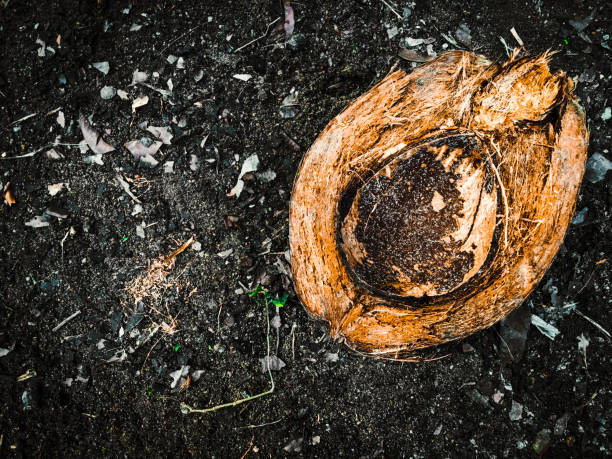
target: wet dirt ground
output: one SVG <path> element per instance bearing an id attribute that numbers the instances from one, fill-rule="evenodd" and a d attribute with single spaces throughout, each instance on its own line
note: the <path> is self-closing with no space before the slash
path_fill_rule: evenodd
<path id="1" fill-rule="evenodd" d="M 437 2 L 323 1 L 292 2 L 296 28 L 287 42 L 282 4 L 274 1 L 5 1 L 0 1 L 0 176 L 4 199 L 0 212 L 0 457 L 146 456 L 277 457 L 284 455 L 370 457 L 602 457 L 610 454 L 610 338 L 600 327 L 610 330 L 610 174 L 604 176 L 610 147 L 611 7 L 604 1 Z M 399 48 L 410 48 L 425 56 L 461 46 L 502 61 L 515 42 L 512 26 L 532 54 L 555 49 L 552 68 L 565 70 L 577 83 L 576 92 L 586 112 L 591 134 L 587 177 L 582 186 L 575 219 L 549 272 L 522 308 L 507 321 L 436 352 L 445 359 L 421 363 L 396 363 L 365 358 L 330 340 L 326 326 L 310 319 L 294 294 L 288 275 L 288 209 L 291 186 L 301 158 L 323 127 L 351 101 L 381 79 L 398 60 Z M 247 294 L 260 283 L 277 298 L 289 295 L 283 308 L 269 307 L 274 393 L 207 414 L 182 414 L 181 403 L 202 409 L 267 391 L 271 383 L 261 364 L 267 353 L 266 306 Z M 94 141 L 98 135 L 115 150 L 97 154 L 84 144 L 79 115 L 90 119 Z M 553 340 L 529 324 L 531 313 L 560 331 Z M 252 164 L 260 163 L 244 176 L 241 196 L 229 196 L 245 163 Z M 138 149 L 160 148 L 139 161 L 123 144 L 141 140 Z M 150 127 L 169 127 L 170 143 L 155 143 L 161 134 Z M 186 249 L 165 264 L 164 259 L 191 240 Z M 146 73 L 146 80 L 132 85 L 136 70 Z"/>

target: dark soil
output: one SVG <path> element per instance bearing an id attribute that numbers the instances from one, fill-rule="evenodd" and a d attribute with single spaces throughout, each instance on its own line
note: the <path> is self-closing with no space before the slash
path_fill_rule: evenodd
<path id="1" fill-rule="evenodd" d="M 380 0 L 293 2 L 296 24 L 292 43 L 272 26 L 270 35 L 236 53 L 230 52 L 264 33 L 267 25 L 282 14 L 280 3 L 254 0 L 134 2 L 122 1 L 44 1 L 4 0 L 0 2 L 0 182 L 9 186 L 16 203 L 0 207 L 0 319 L 0 456 L 189 456 L 223 457 L 303 455 L 325 457 L 528 457 L 547 448 L 548 457 L 602 457 L 610 454 L 610 340 L 583 315 L 610 330 L 610 207 L 611 181 L 584 182 L 577 207 L 584 219 L 572 225 L 551 269 L 518 315 L 437 353 L 451 356 L 429 363 L 395 363 L 362 357 L 331 341 L 325 326 L 309 319 L 285 275 L 290 189 L 301 157 L 325 125 L 353 99 L 381 79 L 398 60 L 397 51 L 407 38 L 433 38 L 432 51 L 454 48 L 442 38 L 465 23 L 471 31 L 471 48 L 500 61 L 507 56 L 500 36 L 513 47 L 512 26 L 532 53 L 557 50 L 553 63 L 578 81 L 577 90 L 591 129 L 590 155 L 598 152 L 610 158 L 610 122 L 604 112 L 610 103 L 612 9 L 605 0 L 397 2 L 398 13 L 412 9 L 402 21 Z M 202 409 L 268 390 L 269 381 L 259 362 L 266 354 L 266 309 L 246 294 L 260 282 L 276 296 L 290 295 L 270 336 L 272 351 L 287 365 L 274 373 L 275 393 L 247 403 L 206 414 L 181 414 L 180 402 Z M 156 154 L 157 168 L 139 163 L 122 144 L 149 134 L 138 125 L 144 122 L 154 126 L 172 126 L 173 140 Z M 177 256 L 168 276 L 153 285 L 159 296 L 136 299 L 131 289 L 154 261 L 173 252 L 193 235 L 198 242 Z M 92 125 L 116 150 L 102 155 L 102 165 L 83 162 L 85 156 L 75 145 L 83 139 L 78 123 L 79 112 L 92 117 Z M 246 175 L 241 197 L 228 197 L 245 159 L 255 153 L 261 162 L 258 173 Z M 527 332 L 530 312 L 560 329 L 553 341 L 531 326 L 524 344 L 512 327 Z M 294 118 L 282 118 L 278 109 L 293 87 L 298 94 Z M 148 85 L 173 92 L 165 98 L 147 85 L 130 85 L 135 69 L 149 73 Z M 191 385 L 172 389 L 171 373 L 188 365 Z M 117 182 L 118 173 L 142 203 L 142 212 L 132 215 L 136 204 Z M 129 98 L 100 99 L 103 86 L 126 90 Z M 593 17 L 580 36 L 569 21 Z M 131 100 L 146 94 L 150 102 L 132 113 Z M 50 226 L 35 228 L 25 224 L 41 214 Z M 69 186 L 51 197 L 47 186 L 62 182 Z M 91 65 L 102 60 L 111 64 L 107 76 Z M 167 61 L 168 56 L 183 57 L 184 69 Z M 52 147 L 64 157 L 56 161 L 45 156 Z M 578 347 L 580 336 L 589 341 L 585 357 Z M 277 174 L 272 182 L 257 174 L 270 169 Z M 79 310 L 80 314 L 56 330 L 56 325 Z M 176 327 L 160 329 L 147 341 L 155 324 Z M 57 122 L 58 109 L 65 115 L 65 128 Z M 252 75 L 247 82 L 232 77 L 236 74 Z M 168 161 L 174 161 L 173 173 L 163 171 Z M 34 156 L 11 159 L 37 150 Z M 44 40 L 45 56 L 37 55 Z"/>

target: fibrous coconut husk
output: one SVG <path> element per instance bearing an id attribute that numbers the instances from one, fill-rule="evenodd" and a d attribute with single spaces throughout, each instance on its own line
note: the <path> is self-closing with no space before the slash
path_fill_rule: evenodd
<path id="1" fill-rule="evenodd" d="M 588 140 L 584 113 L 573 95 L 573 81 L 562 72 L 549 72 L 550 53 L 530 58 L 517 50 L 506 63 L 498 64 L 474 53 L 455 51 L 446 53 L 409 73 L 395 70 L 331 121 L 305 155 L 295 181 L 290 208 L 290 241 L 295 289 L 310 315 L 329 322 L 331 335 L 356 351 L 389 359 L 413 359 L 416 351 L 463 337 L 492 325 L 522 303 L 541 279 L 559 249 L 572 215 L 584 169 Z"/>

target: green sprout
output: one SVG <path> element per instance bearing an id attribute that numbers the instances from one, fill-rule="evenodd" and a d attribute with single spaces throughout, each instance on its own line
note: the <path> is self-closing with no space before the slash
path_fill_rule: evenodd
<path id="1" fill-rule="evenodd" d="M 128 240 L 128 236 L 124 235 L 122 238 L 122 242 L 126 242 Z"/>
<path id="2" fill-rule="evenodd" d="M 253 297 L 258 294 L 261 294 L 264 298 L 264 303 L 262 304 L 269 305 L 273 305 L 277 307 L 282 307 L 285 305 L 288 298 L 288 293 L 279 298 L 273 298 L 272 294 L 267 291 L 260 283 L 250 294 L 249 292 L 249 297 Z M 258 303 L 262 302 L 256 299 Z"/>
<path id="3" fill-rule="evenodd" d="M 179 350 L 181 346 L 180 345 L 179 343 L 178 345 L 174 346 L 174 350 L 175 352 Z"/>

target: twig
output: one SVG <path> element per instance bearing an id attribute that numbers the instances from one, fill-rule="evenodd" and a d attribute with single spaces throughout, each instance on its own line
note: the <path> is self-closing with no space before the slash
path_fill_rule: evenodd
<path id="1" fill-rule="evenodd" d="M 253 442 L 254 438 L 254 435 L 253 435 L 250 441 L 248 449 L 245 451 L 241 457 L 241 459 L 244 459 L 254 446 Z"/>
<path id="2" fill-rule="evenodd" d="M 168 257 L 164 259 L 163 264 L 166 264 L 176 257 L 177 255 L 181 253 L 187 248 L 194 242 L 194 238 L 192 235 L 192 237 L 170 255 Z"/>
<path id="3" fill-rule="evenodd" d="M 402 16 L 386 1 L 385 0 L 381 0 L 396 16 L 401 20 L 402 20 Z"/>
<path id="4" fill-rule="evenodd" d="M 247 47 L 252 44 L 267 36 L 269 32 L 270 27 L 280 20 L 282 18 L 278 17 L 278 18 L 268 24 L 266 30 L 264 34 L 254 39 L 238 48 L 231 53 L 236 53 Z"/>
<path id="5" fill-rule="evenodd" d="M 130 189 L 129 184 L 122 178 L 120 174 L 116 174 L 116 179 L 121 187 L 132 200 L 137 203 L 141 203 L 141 201 L 134 195 Z"/>
<path id="6" fill-rule="evenodd" d="M 159 53 L 159 55 L 162 55 L 165 50 L 166 50 L 172 45 L 179 40 L 188 35 L 203 25 L 203 21 L 201 23 L 194 27 L 177 38 L 169 42 L 167 46 L 162 49 Z"/>
<path id="7" fill-rule="evenodd" d="M 253 425 L 253 424 L 245 426 L 237 427 L 236 426 L 235 430 L 250 429 L 258 428 L 276 424 L 282 421 L 283 419 L 282 417 L 281 419 L 274 421 L 257 425 Z"/>
<path id="8" fill-rule="evenodd" d="M 275 385 L 270 366 L 270 324 L 268 306 L 266 304 L 266 313 L 267 333 L 266 333 L 268 373 L 270 381 L 271 387 L 266 391 L 231 402 L 214 406 L 206 409 L 196 409 L 182 401 L 180 405 L 181 412 L 184 414 L 197 413 L 206 413 L 216 411 L 223 408 L 236 406 L 245 402 L 253 400 L 273 393 L 275 389 Z"/>
<path id="9" fill-rule="evenodd" d="M 78 310 L 77 311 L 62 321 L 55 327 L 51 330 L 54 332 L 58 331 L 60 328 L 73 319 L 78 316 L 81 312 L 82 311 Z"/>
<path id="10" fill-rule="evenodd" d="M 584 314 L 580 311 L 576 309 L 574 309 L 574 313 L 575 312 L 582 317 L 588 321 L 592 324 L 608 337 L 608 339 L 612 339 L 612 335 L 609 332 L 596 322 L 592 319 Z"/>
<path id="11" fill-rule="evenodd" d="M 219 337 L 220 333 L 220 318 L 225 297 L 223 297 L 220 303 L 217 316 L 217 334 Z"/>
<path id="12" fill-rule="evenodd" d="M 508 244 L 507 232 L 508 230 L 509 208 L 505 189 L 498 170 L 494 163 L 492 157 L 487 153 L 488 159 L 494 171 L 502 193 L 502 197 L 504 205 L 504 240 L 505 248 L 507 248 Z M 492 141 L 491 144 L 500 156 L 502 155 L 496 145 Z"/>
<path id="13" fill-rule="evenodd" d="M 515 39 L 521 47 L 524 46 L 524 43 L 521 38 L 518 34 L 514 27 L 513 26 L 510 30 L 511 33 Z"/>
<path id="14" fill-rule="evenodd" d="M 499 38 L 502 44 L 504 45 L 507 56 L 509 56 L 511 52 L 511 48 L 510 48 L 505 40 L 502 36 L 499 36 Z"/>

